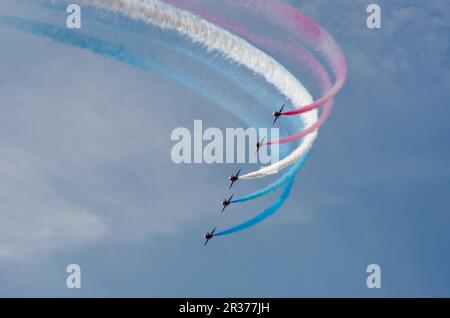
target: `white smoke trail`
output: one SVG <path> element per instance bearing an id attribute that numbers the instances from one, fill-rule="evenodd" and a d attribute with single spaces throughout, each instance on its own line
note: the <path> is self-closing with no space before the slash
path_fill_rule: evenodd
<path id="1" fill-rule="evenodd" d="M 160 28 L 175 31 L 190 38 L 193 42 L 203 44 L 208 51 L 216 51 L 260 75 L 269 83 L 275 87 L 297 108 L 312 102 L 312 97 L 299 81 L 285 68 L 275 60 L 243 39 L 197 16 L 156 0 L 79 0 L 78 3 L 89 5 L 125 15 L 133 19 L 142 21 Z M 251 179 L 276 173 L 295 162 L 302 156 L 308 152 L 317 137 L 317 130 L 305 137 L 299 147 L 282 160 L 253 172 L 240 176 L 240 179 Z M 306 128 L 315 123 L 319 117 L 316 109 L 300 116 Z"/>

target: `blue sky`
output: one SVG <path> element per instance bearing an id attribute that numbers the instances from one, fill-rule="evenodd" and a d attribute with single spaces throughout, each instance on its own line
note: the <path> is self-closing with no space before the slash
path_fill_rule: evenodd
<path id="1" fill-rule="evenodd" d="M 275 200 L 276 196 L 229 208 L 227 215 L 219 215 L 219 201 L 228 193 L 226 178 L 239 165 L 174 165 L 170 159 L 170 132 L 177 127 L 192 127 L 194 119 L 203 118 L 204 126 L 233 127 L 243 125 L 238 120 L 195 92 L 164 78 L 100 56 L 1 26 L 0 105 L 3 115 L 0 122 L 0 296 L 183 296 L 187 297 L 204 296 L 450 296 L 449 215 L 450 156 L 448 144 L 450 113 L 447 109 L 450 83 L 449 55 L 450 3 L 443 1 L 376 1 L 382 8 L 382 30 L 368 30 L 365 25 L 367 1 L 291 1 L 318 22 L 334 36 L 346 55 L 349 68 L 349 80 L 336 99 L 336 107 L 330 119 L 320 132 L 319 138 L 284 207 L 272 218 L 248 231 L 214 240 L 204 249 L 201 235 L 215 224 L 222 228 L 247 219 Z M 253 105 L 255 101 L 239 88 L 201 65 L 179 63 L 221 89 L 233 99 Z M 87 23 L 83 31 L 124 43 L 135 49 L 151 51 L 175 62 L 169 50 L 157 51 L 155 47 L 132 36 L 126 37 L 93 23 Z M 64 25 L 60 13 L 34 9 L 15 1 L 1 1 L 0 12 Z M 82 289 L 67 290 L 65 267 L 71 263 L 80 264 L 82 271 Z M 366 286 L 366 265 L 378 263 L 382 270 L 382 289 L 370 291 Z M 265 184 L 267 179 L 236 184 L 236 194 L 245 194 Z M 280 61 L 309 86 L 311 80 L 290 62 Z M 267 87 L 271 102 L 279 97 Z M 266 32 L 272 26 L 260 24 L 261 32 Z"/>

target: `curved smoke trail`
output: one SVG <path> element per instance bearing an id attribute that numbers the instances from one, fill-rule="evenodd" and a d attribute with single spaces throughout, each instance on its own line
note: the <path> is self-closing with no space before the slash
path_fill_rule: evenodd
<path id="1" fill-rule="evenodd" d="M 81 1 L 108 10 L 125 13 L 136 19 L 144 21 L 162 28 L 174 30 L 189 37 L 195 43 L 201 43 L 209 50 L 215 50 L 223 54 L 223 56 L 233 60 L 263 76 L 267 82 L 273 85 L 298 107 L 305 103 L 309 105 L 313 103 L 307 91 L 305 96 L 301 96 L 299 87 L 306 91 L 296 79 L 285 69 L 274 60 L 238 37 L 238 44 L 243 43 L 243 47 L 236 47 L 233 36 L 225 31 L 210 24 L 186 12 L 174 9 L 155 0 L 149 0 L 145 2 L 133 1 L 108 1 L 103 0 Z M 221 232 L 215 235 L 225 235 L 245 229 L 258 223 L 271 215 L 282 205 L 289 195 L 295 178 L 295 173 L 291 173 L 291 177 L 281 178 L 278 187 L 282 185 L 281 179 L 287 185 L 280 198 L 270 207 L 252 219 L 237 226 Z M 248 179 L 274 173 L 286 167 L 294 162 L 293 157 L 297 159 L 306 154 L 311 147 L 317 135 L 317 131 L 313 130 L 311 134 L 305 138 L 302 144 L 287 158 L 273 165 L 261 169 L 251 174 L 240 177 Z M 110 54 L 117 59 L 130 58 L 124 53 L 124 49 L 119 47 L 105 53 L 100 48 L 100 54 Z M 302 115 L 302 118 L 309 128 L 313 125 L 318 113 L 313 111 Z M 304 156 L 302 161 L 297 163 L 300 168 L 306 158 Z M 287 80 L 278 76 L 287 74 Z M 261 64 L 260 57 L 263 62 L 268 62 L 267 66 Z M 134 62 L 139 66 L 142 61 L 138 60 Z M 216 42 L 208 42 L 212 36 Z M 196 19 L 196 23 L 192 23 L 192 19 Z M 292 170 L 297 172 L 295 165 Z M 304 103 L 298 103 L 302 98 Z M 112 8 L 106 6 L 113 4 Z M 240 61 L 237 57 L 245 59 Z M 256 61 L 250 60 L 255 57 Z M 212 27 L 214 32 L 210 32 Z"/>

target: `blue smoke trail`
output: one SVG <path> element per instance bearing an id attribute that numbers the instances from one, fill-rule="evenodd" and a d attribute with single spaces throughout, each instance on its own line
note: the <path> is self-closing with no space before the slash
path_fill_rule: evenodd
<path id="1" fill-rule="evenodd" d="M 292 175 L 289 180 L 283 192 L 277 201 L 272 205 L 261 213 L 249 220 L 238 225 L 222 231 L 215 234 L 215 236 L 222 236 L 232 234 L 252 227 L 266 219 L 275 213 L 284 203 L 289 196 L 291 190 L 295 179 L 295 175 Z"/>

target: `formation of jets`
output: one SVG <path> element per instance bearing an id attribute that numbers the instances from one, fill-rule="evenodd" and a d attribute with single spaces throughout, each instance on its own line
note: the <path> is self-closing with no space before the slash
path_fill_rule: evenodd
<path id="1" fill-rule="evenodd" d="M 241 171 L 241 169 L 239 169 L 236 173 L 236 174 L 229 176 L 229 180 L 231 183 L 229 187 L 230 190 L 231 188 L 235 182 L 239 179 L 239 175 Z M 215 233 L 216 227 L 211 231 L 206 233 L 204 236 L 205 241 L 204 246 L 215 236 Z M 275 118 L 273 122 L 273 126 L 275 124 L 279 117 L 283 115 L 283 110 L 286 104 L 282 104 L 284 105 L 277 111 L 273 112 L 273 115 Z M 223 207 L 221 211 L 221 213 L 223 213 L 227 206 L 231 204 L 234 194 L 233 194 L 227 199 L 225 199 L 221 202 Z M 256 147 L 256 152 L 259 152 L 259 150 L 263 144 L 265 139 L 265 135 L 262 139 L 257 142 Z"/>

